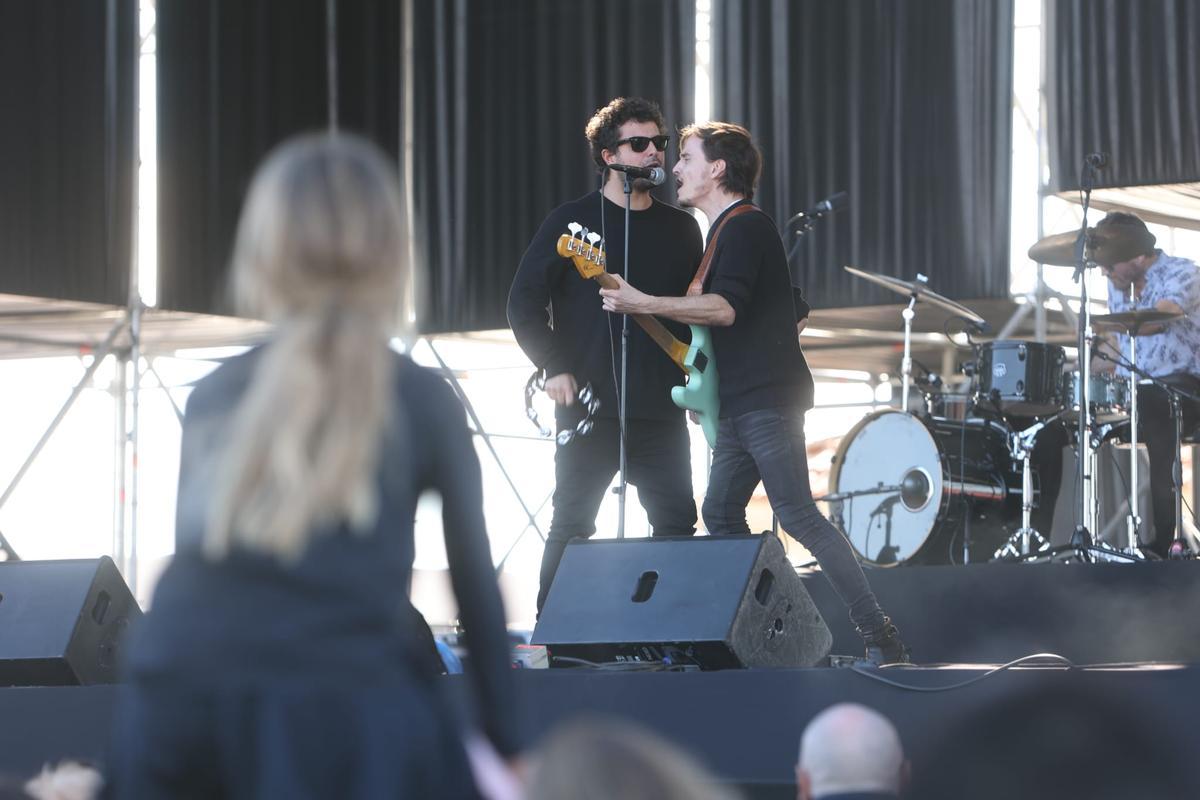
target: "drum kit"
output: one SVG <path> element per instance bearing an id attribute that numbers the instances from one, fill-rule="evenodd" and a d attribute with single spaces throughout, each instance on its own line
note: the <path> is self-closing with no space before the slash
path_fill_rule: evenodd
<path id="1" fill-rule="evenodd" d="M 963 370 L 971 377 L 970 402 L 958 408 L 939 386 L 926 386 L 924 410 L 909 410 L 909 388 L 912 382 L 911 329 L 919 301 L 961 319 L 969 330 L 981 331 L 982 318 L 972 310 L 931 290 L 924 275 L 912 282 L 848 267 L 847 272 L 910 298 L 903 312 L 904 348 L 901 366 L 901 407 L 875 411 L 858 422 L 841 441 L 833 462 L 828 496 L 830 514 L 863 562 L 877 566 L 966 563 L 971 561 L 1041 559 L 1050 555 L 1049 532 L 1035 530 L 1030 517 L 1039 500 L 1037 468 L 1029 458 L 1038 437 L 1051 423 L 1068 422 L 1084 461 L 1080 529 L 1096 531 L 1098 500 L 1093 479 L 1098 449 L 1115 427 L 1127 422 L 1132 446 L 1127 543 L 1120 550 L 1094 540 L 1076 541 L 1063 550 L 1085 557 L 1085 551 L 1123 560 L 1141 559 L 1138 538 L 1137 375 L 1089 374 L 1090 346 L 1095 331 L 1118 331 L 1128 335 L 1128 362 L 1136 366 L 1136 336 L 1146 328 L 1181 316 L 1152 310 L 1083 316 L 1087 342 L 1076 366 L 1069 365 L 1065 348 L 1054 343 L 1000 340 L 974 344 L 976 359 Z M 1045 265 L 1076 266 L 1077 232 L 1045 237 L 1031 248 L 1029 257 Z"/>

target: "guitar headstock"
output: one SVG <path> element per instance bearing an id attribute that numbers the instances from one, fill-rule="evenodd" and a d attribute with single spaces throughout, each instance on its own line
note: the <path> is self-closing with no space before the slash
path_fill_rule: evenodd
<path id="1" fill-rule="evenodd" d="M 570 258 L 580 275 L 586 279 L 594 278 L 605 273 L 606 255 L 600 243 L 600 236 L 574 221 L 567 225 L 569 232 L 561 235 L 558 240 L 556 250 L 561 257 Z"/>

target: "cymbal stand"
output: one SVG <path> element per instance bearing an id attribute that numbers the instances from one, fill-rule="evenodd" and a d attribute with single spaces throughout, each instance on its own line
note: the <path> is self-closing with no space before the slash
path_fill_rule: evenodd
<path id="1" fill-rule="evenodd" d="M 1174 425 L 1175 447 L 1173 455 L 1172 476 L 1175 512 L 1174 538 L 1168 550 L 1168 557 L 1174 561 L 1194 557 L 1184 537 L 1182 510 L 1182 407 L 1180 396 L 1173 386 L 1168 388 Z"/>
<path id="2" fill-rule="evenodd" d="M 902 382 L 901 393 L 901 409 L 904 413 L 908 413 L 910 384 L 912 379 L 912 368 L 911 345 L 912 323 L 915 316 L 914 308 L 918 295 L 914 291 L 910 296 L 909 304 L 902 312 L 904 323 L 903 357 L 901 367 Z M 916 281 L 926 285 L 929 278 L 918 273 Z"/>
<path id="3" fill-rule="evenodd" d="M 1141 524 L 1140 511 L 1138 435 L 1138 391 L 1136 330 L 1132 330 L 1128 332 L 1129 346 L 1129 358 L 1133 369 L 1129 370 L 1130 414 L 1130 490 L 1127 521 L 1127 539 L 1126 552 L 1133 554 L 1140 554 L 1139 543 L 1139 532 Z M 1137 307 L 1136 289 L 1131 283 L 1130 290 L 1130 300 L 1133 308 Z"/>
<path id="4" fill-rule="evenodd" d="M 1021 558 L 1046 549 L 1050 543 L 1032 526 L 1033 490 L 1030 457 L 1038 433 L 1048 424 L 1058 417 L 1057 416 L 1041 421 L 1023 431 L 1010 433 L 1009 447 L 1013 458 L 1022 462 L 1022 521 L 1021 528 L 1012 534 L 1001 548 L 994 553 L 993 558 L 998 559 L 1006 557 Z"/>
<path id="5" fill-rule="evenodd" d="M 1081 229 L 1075 245 L 1076 268 L 1073 277 L 1080 287 L 1081 301 L 1078 330 L 1079 411 L 1077 430 L 1077 500 L 1075 524 L 1070 543 L 1081 561 L 1090 561 L 1096 542 L 1096 504 L 1094 495 L 1095 455 L 1090 439 L 1092 426 L 1090 403 L 1090 370 L 1093 335 L 1086 275 L 1088 267 L 1095 266 L 1088 244 L 1088 215 L 1091 192 L 1097 176 L 1097 169 L 1091 159 L 1086 159 L 1080 178 L 1083 197 Z"/>

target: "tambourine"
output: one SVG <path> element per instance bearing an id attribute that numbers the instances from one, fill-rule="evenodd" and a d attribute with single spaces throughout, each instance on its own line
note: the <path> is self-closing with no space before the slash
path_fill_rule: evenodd
<path id="1" fill-rule="evenodd" d="M 593 429 L 593 416 L 601 405 L 589 382 L 578 390 L 577 399 L 585 411 L 583 418 L 572 428 L 560 431 L 555 438 L 558 445 L 562 446 L 568 444 L 577 436 L 586 436 Z M 536 370 L 527 381 L 525 392 L 526 415 L 539 431 L 542 436 L 549 437 L 553 435 L 553 429 L 542 424 L 533 405 L 533 398 L 536 392 L 544 390 L 546 377 L 543 370 Z"/>

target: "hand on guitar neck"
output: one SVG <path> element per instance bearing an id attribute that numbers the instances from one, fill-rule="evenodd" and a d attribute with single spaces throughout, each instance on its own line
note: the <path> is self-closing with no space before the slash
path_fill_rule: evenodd
<path id="1" fill-rule="evenodd" d="M 708 328 L 695 324 L 690 324 L 691 342 L 686 344 L 673 336 L 656 317 L 632 312 L 630 316 L 687 376 L 685 385 L 671 389 L 672 400 L 677 406 L 688 411 L 691 419 L 701 425 L 710 447 L 715 446 L 719 408 L 717 369 Z M 619 278 L 605 271 L 606 257 L 598 237 L 575 222 L 568 226 L 570 233 L 559 237 L 557 251 L 560 256 L 571 259 L 582 278 L 594 280 L 606 289 L 624 288 L 646 297 Z"/>

